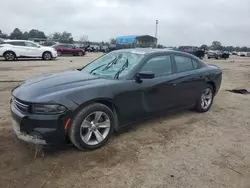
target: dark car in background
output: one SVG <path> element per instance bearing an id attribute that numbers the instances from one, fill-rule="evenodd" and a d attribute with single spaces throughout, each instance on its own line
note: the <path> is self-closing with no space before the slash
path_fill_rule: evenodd
<path id="1" fill-rule="evenodd" d="M 66 44 L 59 44 L 52 46 L 56 49 L 58 56 L 65 55 L 83 56 L 85 55 L 85 52 L 82 48 L 78 47 L 74 46 L 76 45 Z"/>
<path id="2" fill-rule="evenodd" d="M 179 46 L 177 50 L 180 51 L 187 53 L 188 53 L 192 54 L 201 59 L 203 59 L 205 55 L 205 50 L 203 49 L 198 48 L 200 47 L 192 46 Z"/>
<path id="3" fill-rule="evenodd" d="M 81 69 L 73 70 L 52 74 L 48 74 L 28 79 L 22 83 L 12 91 L 11 109 L 13 128 L 18 138 L 36 144 L 57 144 L 64 143 L 67 138 L 78 148 L 82 150 L 91 150 L 96 149 L 104 145 L 108 140 L 114 131 L 118 131 L 122 126 L 161 111 L 187 108 L 193 108 L 200 112 L 207 112 L 212 105 L 215 96 L 220 88 L 222 77 L 222 72 L 220 68 L 214 65 L 207 64 L 190 54 L 171 50 L 149 49 L 127 49 L 125 50 L 117 50 L 104 55 L 93 61 Z"/>
<path id="4" fill-rule="evenodd" d="M 222 58 L 220 59 L 225 59 L 229 58 L 230 55 L 229 52 L 221 51 L 217 51 L 219 50 L 215 51 L 209 50 L 211 51 L 208 51 L 207 55 L 208 59 L 213 58 L 218 59 Z"/>

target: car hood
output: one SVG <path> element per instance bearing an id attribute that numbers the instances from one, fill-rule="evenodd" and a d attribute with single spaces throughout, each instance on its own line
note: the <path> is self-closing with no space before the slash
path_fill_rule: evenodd
<path id="1" fill-rule="evenodd" d="M 88 86 L 102 83 L 108 80 L 88 74 L 82 72 L 77 70 L 73 70 L 71 71 L 67 71 L 59 73 L 47 74 L 36 77 L 32 77 L 32 78 L 26 80 L 13 90 L 12 93 L 15 97 L 24 101 L 31 101 L 29 102 L 36 101 L 40 98 L 47 95 L 53 95 L 53 93 L 57 93 L 57 94 L 66 90 L 69 90 L 73 88 L 85 87 Z"/>

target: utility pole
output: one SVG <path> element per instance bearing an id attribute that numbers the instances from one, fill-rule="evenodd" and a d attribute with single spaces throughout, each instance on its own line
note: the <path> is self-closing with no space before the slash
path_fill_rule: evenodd
<path id="1" fill-rule="evenodd" d="M 157 43 L 158 41 L 157 37 L 158 31 L 158 20 L 156 20 L 156 24 L 155 33 L 156 42 L 156 46 L 157 48 Z"/>

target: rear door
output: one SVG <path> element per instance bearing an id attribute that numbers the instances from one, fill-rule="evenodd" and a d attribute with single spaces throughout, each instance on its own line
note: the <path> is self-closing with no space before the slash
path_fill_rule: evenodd
<path id="1" fill-rule="evenodd" d="M 198 98 L 205 84 L 205 79 L 202 75 L 202 69 L 200 69 L 200 65 L 198 61 L 196 59 L 189 57 L 191 56 L 186 56 L 183 54 L 175 54 L 174 53 L 173 58 L 175 65 L 175 75 L 176 77 L 174 81 L 176 90 L 176 99 L 177 103 L 176 104 L 180 106 L 185 105 L 190 105 L 195 103 L 195 102 Z"/>
<path id="2" fill-rule="evenodd" d="M 26 56 L 26 52 L 27 54 L 25 43 L 22 41 L 9 41 L 11 42 L 7 42 L 5 43 L 13 45 L 14 52 L 15 52 L 17 56 Z"/>

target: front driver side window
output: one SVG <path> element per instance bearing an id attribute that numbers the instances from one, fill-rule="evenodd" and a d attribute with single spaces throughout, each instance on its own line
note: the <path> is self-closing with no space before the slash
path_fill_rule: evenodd
<path id="1" fill-rule="evenodd" d="M 165 55 L 163 56 L 157 56 L 152 58 L 145 64 L 141 70 L 141 72 L 151 72 L 155 74 L 155 77 L 163 76 L 167 75 L 172 74 L 172 68 L 171 59 L 170 55 Z"/>
<path id="2" fill-rule="evenodd" d="M 35 44 L 30 42 L 25 42 L 25 45 L 29 47 L 39 47 Z"/>

